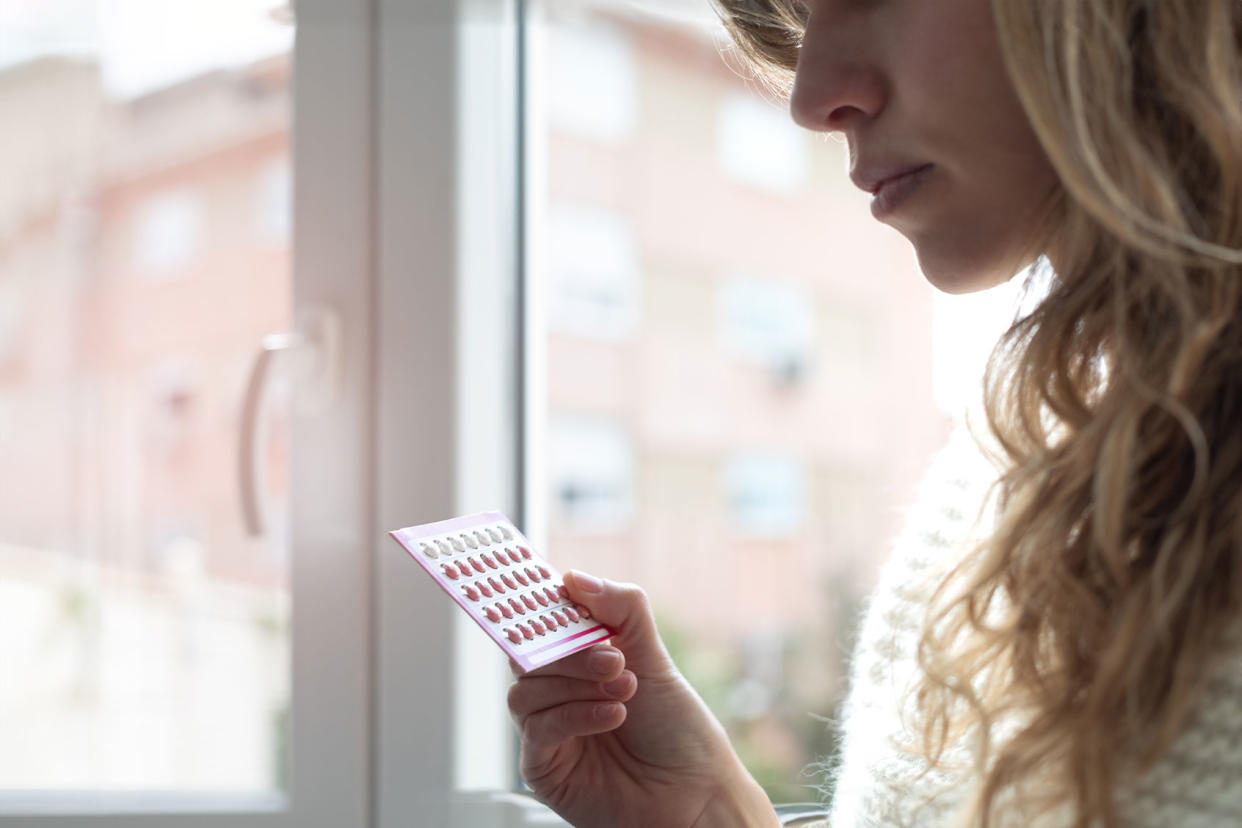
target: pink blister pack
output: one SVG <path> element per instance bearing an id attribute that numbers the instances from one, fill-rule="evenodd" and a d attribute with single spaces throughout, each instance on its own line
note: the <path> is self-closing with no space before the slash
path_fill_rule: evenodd
<path id="1" fill-rule="evenodd" d="M 456 603 L 525 671 L 547 664 L 612 637 L 613 631 L 592 619 L 587 608 L 570 601 L 560 573 L 538 553 L 502 512 L 483 512 L 442 521 L 399 529 L 389 532 Z"/>

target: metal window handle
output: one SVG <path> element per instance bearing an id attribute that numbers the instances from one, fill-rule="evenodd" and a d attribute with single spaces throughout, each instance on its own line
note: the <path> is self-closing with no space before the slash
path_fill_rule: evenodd
<path id="1" fill-rule="evenodd" d="M 820 803 L 791 803 L 775 805 L 775 809 L 781 825 L 790 828 L 794 826 L 805 826 L 805 828 L 828 828 L 828 822 L 829 812 L 827 807 Z"/>
<path id="2" fill-rule="evenodd" d="M 273 376 L 279 374 L 293 383 L 295 407 L 300 413 L 314 413 L 330 405 L 339 387 L 340 347 L 340 322 L 335 312 L 321 308 L 307 308 L 296 314 L 294 331 L 265 335 L 253 361 L 243 397 L 240 422 L 238 461 L 239 488 L 243 525 L 247 536 L 261 537 L 265 530 L 265 468 L 262 462 L 263 404 Z"/>

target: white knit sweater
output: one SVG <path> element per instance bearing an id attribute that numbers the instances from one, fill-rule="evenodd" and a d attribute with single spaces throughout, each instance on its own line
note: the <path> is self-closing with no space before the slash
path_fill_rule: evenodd
<path id="1" fill-rule="evenodd" d="M 911 782 L 926 765 L 894 748 L 893 738 L 914 745 L 916 736 L 903 728 L 898 716 L 902 692 L 916 676 L 916 644 L 934 578 L 968 539 L 988 486 L 997 475 L 964 432 L 956 435 L 932 465 L 902 534 L 867 603 L 858 643 L 851 659 L 851 685 L 842 714 L 844 728 L 830 823 L 833 828 L 869 828 L 873 826 L 946 826 L 969 788 L 967 779 L 942 772 L 927 775 L 915 785 Z M 1116 798 L 1121 825 L 1169 828 L 1219 828 L 1242 825 L 1242 638 L 1239 634 L 1189 724 L 1154 770 L 1137 782 L 1122 786 Z M 1068 808 L 1038 826 L 1071 825 Z M 1035 825 L 1013 814 L 1001 822 L 1006 827 Z M 968 763 L 969 751 L 959 746 L 950 756 Z"/>

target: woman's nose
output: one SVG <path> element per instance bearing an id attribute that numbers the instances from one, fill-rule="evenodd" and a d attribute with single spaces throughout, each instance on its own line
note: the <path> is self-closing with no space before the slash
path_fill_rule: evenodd
<path id="1" fill-rule="evenodd" d="M 856 124 L 876 117 L 884 107 L 887 93 L 884 73 L 876 61 L 870 58 L 857 28 L 851 32 L 848 28 L 830 29 L 812 19 L 808 25 L 799 54 L 790 104 L 792 118 L 799 126 L 816 131 L 847 131 Z"/>

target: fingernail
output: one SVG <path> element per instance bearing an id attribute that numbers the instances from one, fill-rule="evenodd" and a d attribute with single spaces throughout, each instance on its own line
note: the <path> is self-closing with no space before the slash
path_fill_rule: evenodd
<path id="1" fill-rule="evenodd" d="M 614 670 L 620 657 L 616 652 L 597 652 L 591 654 L 588 660 L 588 664 L 591 670 L 601 675 L 609 674 Z"/>
<path id="2" fill-rule="evenodd" d="M 602 592 L 603 584 L 601 580 L 576 570 L 572 570 L 574 582 L 583 592 L 594 594 Z"/>
<path id="3" fill-rule="evenodd" d="M 603 703 L 595 706 L 594 711 L 594 717 L 598 720 L 606 720 L 612 717 L 617 706 L 617 703 Z"/>

